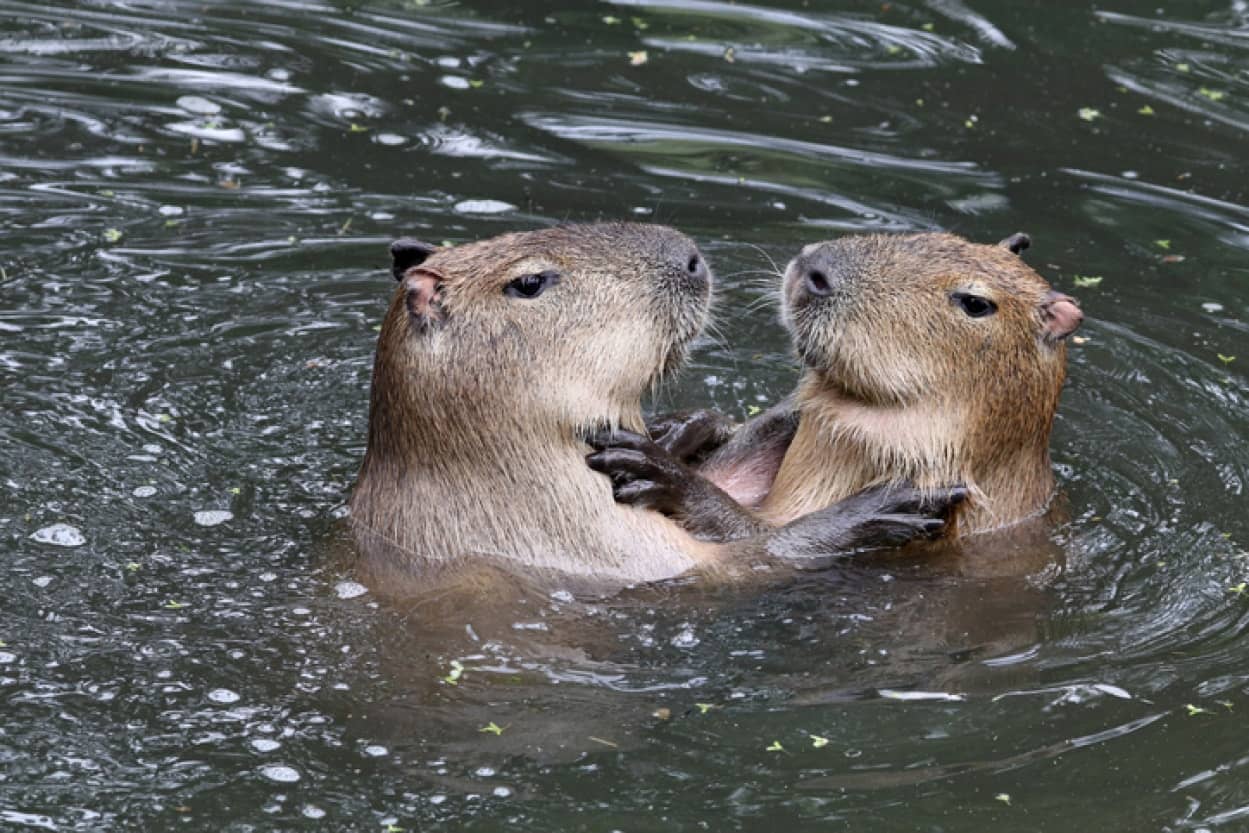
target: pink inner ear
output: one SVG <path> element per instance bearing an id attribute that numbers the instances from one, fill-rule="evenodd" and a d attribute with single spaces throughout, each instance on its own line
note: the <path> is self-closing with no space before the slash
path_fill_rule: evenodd
<path id="1" fill-rule="evenodd" d="M 1047 340 L 1055 342 L 1065 339 L 1079 327 L 1084 317 L 1075 299 L 1067 295 L 1051 291 L 1042 307 L 1043 327 Z"/>
<path id="2" fill-rule="evenodd" d="M 438 273 L 417 267 L 408 270 L 403 277 L 402 286 L 406 293 L 406 302 L 410 313 L 422 319 L 436 321 L 441 319 L 439 290 L 443 279 Z"/>

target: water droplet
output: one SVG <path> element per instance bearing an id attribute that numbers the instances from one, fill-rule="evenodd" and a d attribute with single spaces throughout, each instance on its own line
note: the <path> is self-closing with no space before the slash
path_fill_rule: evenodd
<path id="1" fill-rule="evenodd" d="M 261 768 L 260 772 L 266 778 L 277 783 L 290 784 L 298 782 L 301 778 L 300 773 L 293 768 L 281 765 L 269 765 Z"/>
<path id="2" fill-rule="evenodd" d="M 86 543 L 84 536 L 76 527 L 62 523 L 56 523 L 38 530 L 30 537 L 40 543 L 64 547 L 74 547 L 81 546 Z"/>
<path id="3" fill-rule="evenodd" d="M 336 596 L 341 599 L 352 599 L 368 593 L 368 589 L 363 585 L 357 582 L 351 581 L 344 581 L 338 583 L 335 587 Z"/>
<path id="4" fill-rule="evenodd" d="M 231 704 L 236 702 L 240 699 L 240 695 L 228 689 L 218 688 L 209 692 L 207 696 L 210 701 L 220 704 Z"/>
<path id="5" fill-rule="evenodd" d="M 223 523 L 230 520 L 234 517 L 232 513 L 226 510 L 202 510 L 194 513 L 194 520 L 196 524 L 206 527 L 212 527 Z"/>

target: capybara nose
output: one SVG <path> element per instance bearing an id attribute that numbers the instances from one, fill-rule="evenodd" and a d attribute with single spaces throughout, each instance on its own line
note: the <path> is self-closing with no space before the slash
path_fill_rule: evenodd
<path id="1" fill-rule="evenodd" d="M 707 284 L 710 280 L 710 271 L 705 259 L 695 247 L 683 256 L 682 267 L 689 281 L 700 284 Z"/>
<path id="2" fill-rule="evenodd" d="M 821 269 L 809 266 L 804 273 L 804 286 L 810 294 L 821 297 L 826 297 L 832 294 L 833 290 L 832 282 L 827 272 Z"/>

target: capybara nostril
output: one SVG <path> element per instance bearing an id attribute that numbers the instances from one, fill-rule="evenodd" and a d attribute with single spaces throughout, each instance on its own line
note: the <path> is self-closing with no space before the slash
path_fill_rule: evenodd
<path id="1" fill-rule="evenodd" d="M 818 269 L 811 269 L 806 273 L 805 280 L 805 284 L 807 289 L 811 294 L 822 297 L 826 297 L 832 294 L 833 288 L 830 280 L 826 273 Z"/>
<path id="2" fill-rule="evenodd" d="M 685 267 L 687 275 L 693 280 L 699 283 L 705 283 L 709 281 L 710 277 L 709 269 L 705 260 L 698 251 L 695 251 L 689 255 Z"/>

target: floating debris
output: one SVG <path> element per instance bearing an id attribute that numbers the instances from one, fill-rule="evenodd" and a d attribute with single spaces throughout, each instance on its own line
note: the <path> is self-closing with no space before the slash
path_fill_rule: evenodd
<path id="1" fill-rule="evenodd" d="M 1078 118 L 1087 122 L 1093 122 L 1101 117 L 1102 115 L 1100 111 L 1094 108 L 1088 107 L 1078 109 Z"/>
<path id="2" fill-rule="evenodd" d="M 628 52 L 628 56 L 631 66 L 641 66 L 647 63 L 648 59 L 648 54 L 646 50 Z"/>

